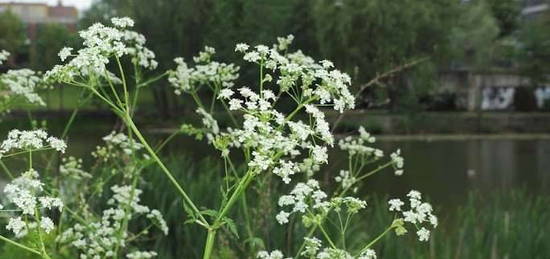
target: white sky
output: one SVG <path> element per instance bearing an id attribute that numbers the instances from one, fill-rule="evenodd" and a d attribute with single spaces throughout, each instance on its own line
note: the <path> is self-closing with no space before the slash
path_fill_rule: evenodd
<path id="1" fill-rule="evenodd" d="M 82 10 L 88 8 L 91 4 L 93 0 L 62 0 L 63 5 L 75 6 L 79 9 Z M 35 3 L 38 2 L 43 3 L 47 3 L 51 5 L 56 5 L 58 1 L 59 0 L 0 0 L 0 2 L 31 2 Z"/>

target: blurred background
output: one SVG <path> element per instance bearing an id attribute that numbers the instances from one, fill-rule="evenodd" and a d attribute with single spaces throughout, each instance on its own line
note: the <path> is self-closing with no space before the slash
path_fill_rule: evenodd
<path id="1" fill-rule="evenodd" d="M 375 193 L 380 196 L 401 194 L 413 187 L 423 191 L 439 209 L 443 218 L 443 232 L 427 247 L 409 247 L 402 253 L 398 245 L 384 246 L 386 258 L 550 258 L 550 198 L 550 0 L 544 0 L 246 0 L 126 0 L 4 1 L 0 2 L 0 48 L 13 53 L 0 71 L 26 67 L 45 72 L 59 62 L 58 51 L 64 46 L 79 46 L 78 30 L 97 22 L 107 22 L 112 16 L 130 16 L 136 21 L 136 30 L 147 37 L 149 47 L 156 53 L 160 71 L 174 68 L 173 58 L 180 56 L 189 59 L 206 45 L 216 48 L 218 59 L 232 63 L 238 60 L 234 52 L 235 43 L 272 44 L 278 36 L 293 34 L 295 38 L 293 49 L 299 49 L 316 59 L 330 59 L 353 78 L 354 92 L 360 92 L 357 109 L 344 115 L 334 132 L 341 136 L 353 132 L 359 125 L 378 136 L 378 146 L 388 153 L 400 147 L 405 158 L 405 175 L 400 179 L 376 174 L 365 188 L 365 193 Z M 153 139 L 182 124 L 194 109 L 184 97 L 174 95 L 167 82 L 160 82 L 142 96 L 138 118 Z M 88 154 L 117 122 L 105 106 L 92 102 L 81 108 L 79 123 L 70 135 L 73 154 Z M 60 87 L 44 93 L 47 107 L 33 110 L 34 118 L 48 120 L 48 128 L 61 128 L 78 102 L 78 92 L 74 89 Z M 178 137 L 167 151 L 173 156 L 209 164 L 216 155 L 212 150 L 186 147 L 200 145 L 192 138 Z M 25 125 L 26 113 L 15 110 L 0 125 L 2 134 L 19 125 Z M 242 71 L 243 85 L 254 86 L 255 77 Z M 336 152 L 333 156 L 335 166 L 342 160 Z M 184 172 L 200 173 L 198 165 Z M 334 122 L 339 114 L 328 114 Z"/>

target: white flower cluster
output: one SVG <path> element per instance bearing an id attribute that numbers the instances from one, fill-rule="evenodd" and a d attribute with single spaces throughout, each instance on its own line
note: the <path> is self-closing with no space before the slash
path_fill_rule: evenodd
<path id="1" fill-rule="evenodd" d="M 272 49 L 263 45 L 259 45 L 253 48 L 249 48 L 246 44 L 237 44 L 236 51 L 244 53 L 244 61 L 262 64 L 273 74 L 266 74 L 265 78 L 268 79 L 277 74 L 279 79 L 275 81 L 282 92 L 286 92 L 295 87 L 299 87 L 304 97 L 317 99 L 322 104 L 334 104 L 334 109 L 341 112 L 345 109 L 352 109 L 355 105 L 355 98 L 349 91 L 349 87 L 351 80 L 348 75 L 332 68 L 333 64 L 327 61 L 316 62 L 310 57 L 305 55 L 300 51 L 293 52 L 286 54 L 282 54 L 278 51 L 286 51 L 293 39 L 292 34 L 286 38 L 279 38 L 279 44 L 275 44 Z"/>
<path id="2" fill-rule="evenodd" d="M 319 183 L 315 180 L 310 180 L 306 183 L 298 183 L 290 193 L 289 195 L 284 195 L 279 198 L 278 205 L 281 207 L 292 207 L 288 212 L 283 210 L 276 215 L 276 220 L 281 224 L 285 224 L 289 222 L 288 217 L 295 213 L 301 213 L 306 214 L 303 218 L 304 223 L 313 224 L 320 223 L 315 221 L 317 215 L 321 215 L 327 213 L 330 209 L 339 210 L 344 206 L 349 214 L 354 214 L 367 206 L 366 202 L 353 197 L 337 197 L 327 200 L 327 194 L 320 189 Z"/>
<path id="3" fill-rule="evenodd" d="M 194 57 L 195 67 L 189 67 L 181 57 L 174 60 L 177 65 L 176 70 L 170 72 L 168 80 L 175 89 L 175 93 L 179 95 L 183 92 L 189 92 L 196 91 L 201 86 L 218 86 L 224 89 L 230 88 L 234 86 L 234 82 L 238 77 L 239 67 L 233 64 L 229 64 L 211 61 L 211 57 L 215 52 L 214 48 L 209 47 L 205 47 L 205 50 L 200 52 L 198 56 Z"/>
<path id="4" fill-rule="evenodd" d="M 355 177 L 347 170 L 341 170 L 339 174 L 339 175 L 334 178 L 336 182 L 341 183 L 342 187 L 344 190 L 349 188 L 354 184 L 356 183 L 356 177 Z"/>
<path id="5" fill-rule="evenodd" d="M 320 259 L 377 259 L 376 254 L 374 250 L 370 249 L 362 253 L 358 256 L 357 257 L 353 256 L 348 252 L 344 250 L 331 248 L 326 248 L 319 252 L 315 258 Z"/>
<path id="6" fill-rule="evenodd" d="M 46 79 L 61 82 L 68 82 L 73 80 L 77 76 L 85 77 L 92 73 L 109 78 L 113 75 L 108 72 L 106 67 L 109 63 L 111 58 L 118 57 L 129 56 L 135 65 L 148 69 L 154 69 L 159 65 L 155 60 L 155 55 L 152 51 L 145 47 L 146 40 L 144 36 L 134 31 L 128 30 L 126 28 L 132 27 L 134 23 L 131 18 L 112 18 L 113 27 L 106 26 L 102 24 L 97 23 L 78 33 L 82 39 L 84 48 L 79 49 L 74 55 L 71 48 L 64 48 L 58 53 L 63 62 L 69 57 L 73 57 L 65 65 L 57 65 L 51 70 L 46 73 Z"/>
<path id="7" fill-rule="evenodd" d="M 129 138 L 128 137 L 128 136 L 123 133 L 121 133 L 111 132 L 110 134 L 104 137 L 103 138 L 104 141 L 109 144 L 113 146 L 117 146 L 121 148 L 125 154 L 130 155 L 139 150 L 143 148 L 142 144 Z"/>
<path id="8" fill-rule="evenodd" d="M 2 65 L 4 61 L 6 61 L 8 58 L 10 54 L 10 53 L 5 50 L 1 50 L 0 53 L 0 65 Z"/>
<path id="9" fill-rule="evenodd" d="M 143 149 L 143 145 L 137 141 L 128 137 L 126 134 L 119 132 L 114 131 L 102 138 L 105 143 L 105 146 L 97 146 L 95 151 L 91 154 L 95 157 L 104 161 L 108 161 L 110 159 L 119 159 L 123 157 L 131 156 L 140 157 L 136 154 Z M 148 155 L 143 154 L 143 159 L 149 159 Z"/>
<path id="10" fill-rule="evenodd" d="M 40 196 L 43 191 L 43 183 L 38 178 L 38 174 L 35 170 L 31 169 L 24 173 L 5 186 L 4 193 L 6 198 L 9 203 L 14 205 L 16 211 L 20 211 L 22 215 L 11 217 L 6 228 L 14 233 L 17 238 L 24 237 L 32 230 L 38 227 L 45 233 L 50 233 L 54 228 L 54 224 L 52 220 L 45 216 L 39 216 L 39 212 L 45 212 L 45 210 L 50 210 L 57 209 L 62 212 L 63 206 L 63 202 L 58 198 L 46 196 Z"/>
<path id="11" fill-rule="evenodd" d="M 131 220 L 140 215 L 144 215 L 154 224 L 158 226 L 166 236 L 168 233 L 168 227 L 162 216 L 158 210 L 151 210 L 146 206 L 139 204 L 140 198 L 142 191 L 138 189 L 133 189 L 132 186 L 116 186 L 110 187 L 113 192 L 113 196 L 108 202 L 112 207 L 103 211 L 102 218 L 98 221 L 94 221 L 84 225 L 78 223 L 58 236 L 56 241 L 63 244 L 70 244 L 81 252 L 79 258 L 84 259 L 106 258 L 115 256 L 115 247 L 125 247 L 128 243 L 129 234 L 123 227 L 123 222 Z M 127 253 L 127 258 L 151 258 L 157 255 L 153 252 L 138 252 Z"/>
<path id="12" fill-rule="evenodd" d="M 45 106 L 45 102 L 43 100 L 36 92 L 36 91 L 42 83 L 42 79 L 32 70 L 28 69 L 20 69 L 18 70 L 10 70 L 5 74 L 0 77 L 0 85 L 7 87 L 7 94 L 3 94 L 2 98 L 6 100 L 15 96 L 22 96 L 27 101 L 32 104 L 36 104 L 38 105 Z"/>
<path id="13" fill-rule="evenodd" d="M 265 171 L 271 168 L 273 173 L 281 177 L 285 183 L 289 183 L 293 174 L 328 162 L 327 148 L 312 140 L 316 138 L 331 140 L 323 137 L 331 134 L 326 127 L 328 133 L 319 134 L 320 130 L 302 122 L 289 120 L 281 113 L 276 110 L 273 106 L 276 97 L 272 91 L 264 90 L 260 95 L 245 87 L 239 90 L 240 95 L 246 98 L 243 107 L 241 99 L 236 102 L 230 101 L 230 109 L 239 109 L 245 113 L 242 130 L 230 128 L 219 135 L 221 139 L 230 139 L 229 144 L 224 147 L 219 145 L 218 148 L 223 152 L 228 153 L 228 148 L 243 148 L 252 150 L 252 158 L 248 165 L 258 171 Z M 310 154 L 301 162 L 293 161 L 299 154 Z"/>
<path id="14" fill-rule="evenodd" d="M 137 251 L 128 254 L 125 256 L 129 259 L 149 259 L 157 256 L 157 253 L 153 251 Z"/>
<path id="15" fill-rule="evenodd" d="M 368 249 L 357 257 L 353 256 L 344 250 L 332 248 L 322 248 L 322 241 L 314 237 L 312 238 L 305 238 L 304 246 L 304 250 L 301 255 L 308 257 L 306 258 L 327 259 L 376 259 L 376 254 L 374 250 Z"/>
<path id="16" fill-rule="evenodd" d="M 332 65 L 328 61 L 317 62 L 300 52 L 285 53 L 293 38 L 291 37 L 281 38 L 272 48 L 262 45 L 251 47 L 243 43 L 237 44 L 235 50 L 244 54 L 244 60 L 256 63 L 263 67 L 259 93 L 246 86 L 232 90 L 233 82 L 238 76 L 237 67 L 211 61 L 214 49 L 208 47 L 195 58 L 196 66 L 191 68 L 181 59 L 177 59 L 178 66 L 176 70 L 171 72 L 170 81 L 178 93 L 191 92 L 203 85 L 217 84 L 222 86 L 213 88 L 216 99 L 229 106 L 229 110 L 240 111 L 243 115 L 242 128 L 229 128 L 225 131 L 219 131 L 216 121 L 202 109 L 196 110 L 203 119 L 205 127 L 212 130 L 207 135 L 210 142 L 226 156 L 230 153 L 230 148 L 241 148 L 252 154 L 248 165 L 254 172 L 271 171 L 282 178 L 285 183 L 290 183 L 292 175 L 301 172 L 311 174 L 319 169 L 320 165 L 328 162 L 327 145 L 333 145 L 334 140 L 324 114 L 315 106 L 332 104 L 336 110 L 342 111 L 354 107 L 354 99 L 348 90 L 350 77 L 337 70 L 332 69 Z M 290 95 L 296 102 L 296 111 L 288 116 L 276 110 L 276 104 L 282 94 Z M 305 111 L 310 118 L 308 123 L 298 120 L 293 120 L 294 114 Z M 302 160 L 296 161 L 298 157 Z"/>
<path id="17" fill-rule="evenodd" d="M 345 150 L 351 155 L 358 155 L 363 156 L 366 158 L 378 159 L 384 157 L 383 151 L 369 146 L 367 145 L 375 142 L 375 137 L 371 135 L 361 126 L 359 129 L 359 136 L 348 136 L 345 138 L 340 140 L 338 144 L 341 150 Z"/>
<path id="18" fill-rule="evenodd" d="M 220 132 L 219 125 L 218 127 L 218 122 L 214 119 L 212 115 L 207 112 L 202 108 L 198 108 L 195 112 L 201 116 L 202 116 L 202 122 L 203 124 L 206 128 L 207 133 L 206 134 L 208 141 L 211 142 L 214 140 L 214 136 L 218 135 Z"/>
<path id="19" fill-rule="evenodd" d="M 421 197 L 421 193 L 415 190 L 411 190 L 407 195 L 409 198 L 410 210 L 405 211 L 401 208 L 405 203 L 399 199 L 392 199 L 388 201 L 390 211 L 400 212 L 404 222 L 408 222 L 415 225 L 416 228 L 418 229 L 417 234 L 420 241 L 429 241 L 430 231 L 423 226 L 420 226 L 424 223 L 427 222 L 432 225 L 433 228 L 436 228 L 438 224 L 438 220 L 436 216 L 432 214 L 433 210 L 431 205 L 426 202 L 422 202 Z"/>
<path id="20" fill-rule="evenodd" d="M 40 129 L 36 130 L 25 131 L 14 129 L 9 132 L 6 140 L 3 141 L 0 146 L 0 158 L 7 153 L 11 151 L 15 151 L 19 150 L 28 151 L 37 150 L 47 148 L 51 148 L 62 153 L 64 153 L 67 146 L 64 141 L 54 137 L 48 135 L 45 131 Z"/>
<path id="21" fill-rule="evenodd" d="M 278 250 L 275 250 L 271 252 L 266 251 L 262 251 L 258 252 L 257 257 L 257 258 L 262 259 L 284 259 L 284 256 L 282 252 Z M 289 259 L 291 258 L 287 258 L 285 259 Z"/>
<path id="22" fill-rule="evenodd" d="M 398 150 L 391 154 L 390 156 L 393 162 L 394 162 L 393 166 L 395 170 L 395 175 L 400 176 L 403 174 L 404 170 L 403 171 L 404 163 L 404 159 L 405 158 L 401 157 L 401 151 L 399 148 Z"/>
<path id="23" fill-rule="evenodd" d="M 70 156 L 70 157 L 62 159 L 62 163 L 59 168 L 59 172 L 64 176 L 73 178 L 78 180 L 86 178 L 92 178 L 92 175 L 82 169 L 82 159 L 78 159 L 72 156 Z"/>

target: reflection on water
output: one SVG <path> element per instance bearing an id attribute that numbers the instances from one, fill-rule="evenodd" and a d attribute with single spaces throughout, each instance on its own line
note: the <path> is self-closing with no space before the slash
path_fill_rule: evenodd
<path id="1" fill-rule="evenodd" d="M 550 140 L 525 140 L 492 139 L 486 140 L 418 141 L 382 141 L 378 146 L 386 152 L 401 148 L 405 161 L 405 174 L 402 179 L 392 177 L 391 182 L 378 176 L 379 185 L 372 188 L 378 188 L 395 184 L 397 188 L 389 187 L 391 192 L 396 190 L 400 192 L 407 188 L 416 188 L 425 191 L 433 200 L 461 202 L 469 190 L 477 190 L 481 194 L 498 191 L 505 191 L 515 188 L 524 188 L 533 193 L 549 193 L 550 181 Z"/>

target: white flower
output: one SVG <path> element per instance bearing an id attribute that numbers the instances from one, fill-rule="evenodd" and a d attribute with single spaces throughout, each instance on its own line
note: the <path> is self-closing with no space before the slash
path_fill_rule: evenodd
<path id="1" fill-rule="evenodd" d="M 360 255 L 358 259 L 375 259 L 377 258 L 376 253 L 375 251 L 371 249 L 368 249 Z"/>
<path id="2" fill-rule="evenodd" d="M 389 211 L 401 211 L 401 207 L 405 204 L 399 199 L 392 199 L 388 201 L 389 206 L 390 204 Z"/>
<path id="3" fill-rule="evenodd" d="M 149 259 L 157 256 L 157 253 L 152 251 L 136 251 L 126 255 L 127 258 L 130 259 Z"/>
<path id="4" fill-rule="evenodd" d="M 223 99 L 228 99 L 235 93 L 230 89 L 225 88 L 227 89 L 222 89 L 219 94 L 217 98 L 220 99 L 220 98 Z"/>
<path id="5" fill-rule="evenodd" d="M 51 209 L 56 208 L 61 212 L 63 209 L 63 205 L 64 207 L 62 200 L 58 198 L 56 198 L 44 196 L 39 198 L 40 203 L 43 208 Z"/>
<path id="6" fill-rule="evenodd" d="M 418 234 L 419 241 L 429 241 L 430 231 L 423 227 L 421 229 L 417 231 L 417 236 Z"/>
<path id="7" fill-rule="evenodd" d="M 4 61 L 6 61 L 8 58 L 10 54 L 10 53 L 5 50 L 1 50 L 0 53 L 0 65 L 2 65 Z"/>
<path id="8" fill-rule="evenodd" d="M 438 221 L 436 216 L 432 214 L 433 210 L 432 206 L 426 202 L 422 202 L 421 197 L 422 196 L 420 192 L 412 190 L 406 195 L 409 197 L 410 206 L 410 210 L 404 211 L 402 213 L 402 218 L 398 218 L 398 220 L 393 222 L 401 222 L 400 226 L 395 230 L 401 233 L 407 233 L 403 226 L 402 222 L 408 222 L 415 225 L 416 228 L 421 228 L 417 233 L 420 241 L 427 241 L 430 233 L 423 225 L 427 222 L 433 226 L 434 228 L 437 227 Z M 405 205 L 401 201 L 397 199 L 389 200 L 390 207 L 390 211 L 401 211 L 401 206 Z"/>
<path id="9" fill-rule="evenodd" d="M 10 183 L 5 186 L 4 190 L 5 196 L 9 202 L 14 204 L 21 210 L 23 214 L 30 215 L 34 215 L 36 209 L 38 204 L 37 197 L 43 189 L 43 183 L 38 180 L 38 173 L 32 169 L 14 179 Z"/>
<path id="10" fill-rule="evenodd" d="M 20 218 L 22 217 L 17 217 L 15 218 L 10 218 L 7 226 L 6 227 L 7 230 L 11 230 L 15 235 L 18 238 L 24 237 L 27 233 L 26 227 L 27 229 L 27 224 Z"/>
<path id="11" fill-rule="evenodd" d="M 401 152 L 399 148 L 398 150 L 393 153 L 390 155 L 392 160 L 395 164 L 395 167 L 399 169 L 402 169 L 404 165 L 404 159 L 400 156 Z"/>
<path id="12" fill-rule="evenodd" d="M 134 22 L 131 18 L 127 17 L 117 18 L 119 17 L 115 17 L 111 19 L 111 21 L 113 24 L 114 25 L 121 28 L 129 27 L 133 27 L 134 26 Z"/>
<path id="13" fill-rule="evenodd" d="M 243 58 L 246 61 L 252 62 L 256 62 L 260 60 L 261 59 L 260 54 L 256 51 L 251 51 L 247 53 L 246 53 Z"/>
<path id="14" fill-rule="evenodd" d="M 349 171 L 345 170 L 341 170 L 338 177 L 337 175 L 335 178 L 335 181 L 340 183 L 342 184 L 342 188 L 346 189 L 350 187 L 356 182 L 356 178 L 351 175 Z"/>
<path id="15" fill-rule="evenodd" d="M 411 190 L 407 195 L 407 197 L 412 198 L 410 199 L 415 199 L 420 200 L 421 198 L 421 193 L 415 190 Z"/>
<path id="16" fill-rule="evenodd" d="M 235 50 L 237 52 L 244 52 L 248 50 L 249 47 L 250 46 L 244 43 L 240 43 L 236 45 Z"/>
<path id="17" fill-rule="evenodd" d="M 62 163 L 59 168 L 59 173 L 60 171 L 61 175 L 71 177 L 80 180 L 84 178 L 92 178 L 92 175 L 82 170 L 82 159 L 78 159 L 74 157 L 71 156 L 67 158 L 65 156 L 62 160 Z"/>
<path id="18" fill-rule="evenodd" d="M 290 214 L 291 213 L 284 212 L 286 211 L 282 211 L 277 214 L 276 219 L 278 222 L 278 223 L 282 225 L 287 223 L 289 222 L 288 218 Z"/>
<path id="19" fill-rule="evenodd" d="M 217 84 L 220 85 L 226 89 L 233 86 L 235 82 L 232 82 L 238 78 L 239 67 L 233 64 L 229 64 L 211 61 L 212 56 L 215 52 L 214 48 L 206 47 L 205 50 L 200 52 L 198 56 L 193 58 L 196 63 L 196 66 L 190 66 L 184 62 L 183 58 L 179 58 L 173 59 L 177 65 L 176 70 L 169 71 L 169 76 L 168 80 L 175 89 L 175 93 L 178 95 L 184 92 L 190 92 L 203 85 L 208 86 Z"/>
<path id="20" fill-rule="evenodd" d="M 133 19 L 126 18 L 111 18 L 115 27 L 111 27 L 98 23 L 92 25 L 85 30 L 78 32 L 83 41 L 83 47 L 77 50 L 73 58 L 63 65 L 58 65 L 45 73 L 45 80 L 53 82 L 67 82 L 75 80 L 86 80 L 91 76 L 111 79 L 107 67 L 113 58 L 129 57 L 134 65 L 148 69 L 155 69 L 158 64 L 155 60 L 155 54 L 149 49 L 145 47 L 145 37 L 137 32 L 125 29 L 134 25 Z M 62 59 L 66 58 L 67 50 L 59 54 Z M 89 87 L 93 87 L 97 84 L 85 84 Z"/>
<path id="21" fill-rule="evenodd" d="M 301 255 L 303 255 L 307 257 L 314 257 L 318 252 L 321 248 L 322 244 L 321 240 L 318 239 L 314 237 L 310 238 L 304 238 L 304 250 Z"/>
<path id="22" fill-rule="evenodd" d="M 161 212 L 155 209 L 153 209 L 147 216 L 147 218 L 155 220 L 158 225 L 158 226 L 165 235 L 168 235 L 169 230 L 168 226 L 161 213 Z"/>
<path id="23" fill-rule="evenodd" d="M 69 56 L 71 56 L 73 48 L 68 47 L 64 47 L 58 54 L 59 58 L 60 56 L 61 61 L 65 61 Z"/>
<path id="24" fill-rule="evenodd" d="M 121 228 L 124 222 L 128 222 L 139 216 L 144 215 L 150 220 L 153 225 L 159 226 L 166 235 L 168 231 L 166 224 L 159 211 L 150 209 L 146 206 L 139 204 L 142 191 L 131 186 L 115 186 L 110 187 L 113 193 L 112 198 L 108 200 L 107 204 L 113 206 L 103 211 L 102 216 L 96 221 L 91 221 L 85 226 L 78 224 L 78 223 L 67 229 L 55 239 L 58 243 L 70 245 L 77 249 L 80 253 L 80 258 L 110 258 L 115 257 L 115 251 L 117 247 L 127 247 L 133 236 L 126 230 Z M 141 251 L 134 251 L 125 255 L 128 259 L 151 258 L 157 255 L 155 252 Z M 148 231 L 147 229 L 142 231 Z"/>
<path id="25" fill-rule="evenodd" d="M 65 149 L 67 148 L 65 141 L 59 139 L 54 137 L 50 137 L 47 139 L 47 143 L 48 141 L 50 147 L 62 153 L 65 153 Z"/>
<path id="26" fill-rule="evenodd" d="M 328 69 L 334 67 L 334 66 L 333 62 L 332 62 L 328 60 L 323 60 L 319 62 L 321 63 L 323 67 Z"/>
<path id="27" fill-rule="evenodd" d="M 312 151 L 313 158 L 316 162 L 321 163 L 328 163 L 328 159 L 327 148 L 325 147 L 318 146 L 314 146 L 313 150 Z"/>
<path id="28" fill-rule="evenodd" d="M 53 221 L 48 217 L 42 217 L 41 221 L 40 222 L 40 228 L 45 231 L 44 232 L 48 234 L 49 233 L 55 228 Z"/>
<path id="29" fill-rule="evenodd" d="M 242 109 L 242 105 L 243 101 L 241 100 L 235 99 L 231 99 L 229 102 L 230 107 L 228 108 L 231 110 L 237 110 Z"/>
<path id="30" fill-rule="evenodd" d="M 283 253 L 282 252 L 278 250 L 275 250 L 271 252 L 272 253 L 265 251 L 261 251 L 257 254 L 257 258 L 262 259 L 283 259 L 284 257 Z"/>
<path id="31" fill-rule="evenodd" d="M 45 103 L 41 97 L 36 93 L 37 89 L 41 86 L 43 82 L 41 78 L 37 74 L 37 73 L 29 69 L 21 69 L 17 70 L 10 70 L 0 78 L 0 82 L 7 86 L 7 93 L 2 94 L 7 98 L 14 96 L 20 96 L 30 103 L 42 106 L 45 106 Z"/>
<path id="32" fill-rule="evenodd" d="M 283 161 L 280 166 L 273 169 L 273 173 L 279 176 L 284 180 L 282 181 L 286 184 L 290 183 L 291 179 L 290 176 L 294 174 L 298 171 L 298 169 L 296 165 L 292 162 L 287 161 Z"/>

